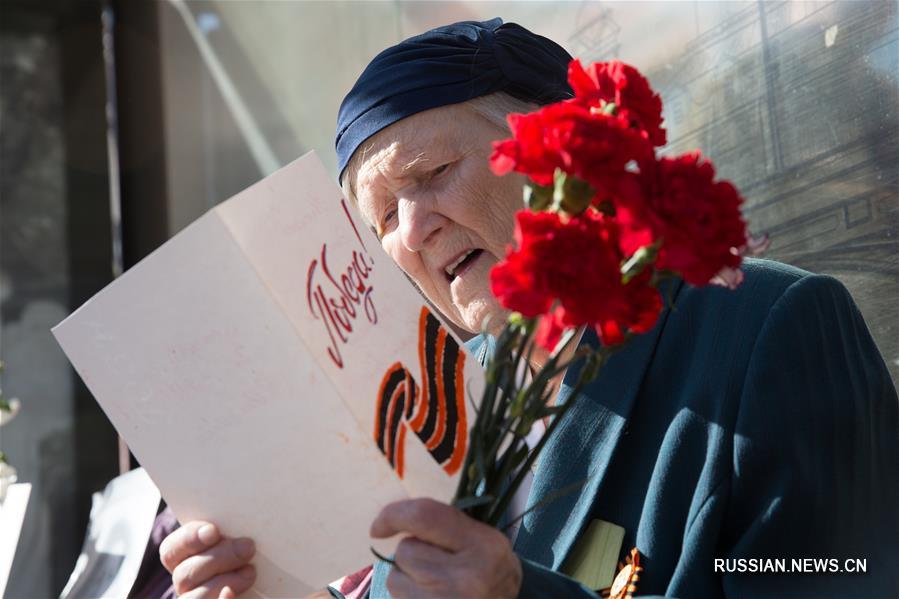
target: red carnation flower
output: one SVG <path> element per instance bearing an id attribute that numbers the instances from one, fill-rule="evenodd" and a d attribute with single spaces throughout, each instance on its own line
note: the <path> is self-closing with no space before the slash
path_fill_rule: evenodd
<path id="1" fill-rule="evenodd" d="M 677 271 L 689 283 L 699 286 L 708 284 L 712 278 L 724 269 L 737 269 L 741 263 L 741 251 L 747 240 L 746 224 L 741 215 L 740 208 L 743 200 L 732 184 L 726 181 L 714 181 L 715 173 L 714 166 L 697 152 L 674 158 L 662 158 L 655 165 L 642 168 L 640 178 L 643 188 L 645 207 L 637 214 L 626 214 L 632 231 L 639 231 L 639 223 L 645 223 L 653 232 L 653 238 L 664 238 L 656 264 L 659 269 Z M 624 252 L 634 251 L 641 237 L 635 233 L 630 244 L 624 243 Z"/>
<path id="2" fill-rule="evenodd" d="M 506 260 L 494 267 L 491 273 L 491 285 L 494 294 L 504 306 L 530 317 L 545 315 L 537 332 L 538 342 L 551 349 L 564 328 L 585 325 L 594 326 L 604 344 L 611 345 L 622 342 L 624 331 L 645 332 L 654 325 L 661 307 L 661 299 L 657 290 L 648 285 L 648 273 L 623 285 L 620 270 L 622 255 L 619 247 L 617 222 L 589 209 L 579 216 L 564 220 L 558 214 L 547 212 L 535 213 L 525 210 L 517 214 L 516 237 L 518 249 L 509 252 Z"/>
<path id="3" fill-rule="evenodd" d="M 538 322 L 534 337 L 537 344 L 542 347 L 551 350 L 555 348 L 565 331 L 566 327 L 563 321 L 564 309 L 558 306 L 549 313 L 544 315 Z"/>
<path id="4" fill-rule="evenodd" d="M 510 114 L 507 118 L 513 138 L 493 143 L 494 149 L 489 161 L 491 168 L 496 175 L 504 175 L 512 170 L 526 174 L 539 185 L 552 185 L 554 170 L 562 166 L 561 157 L 546 144 L 542 110 L 526 114 Z"/>
<path id="5" fill-rule="evenodd" d="M 523 115 L 515 114 L 508 116 L 513 139 L 495 142 L 490 164 L 494 174 L 501 175 L 513 170 L 524 173 L 540 185 L 551 185 L 556 168 L 583 179 L 597 189 L 597 196 L 603 199 L 616 194 L 617 184 L 626 172 L 625 167 L 631 161 L 642 162 L 652 156 L 652 147 L 624 118 L 602 114 L 593 114 L 587 108 L 573 102 L 563 102 L 547 106 L 536 112 Z"/>
<path id="6" fill-rule="evenodd" d="M 647 80 L 637 69 L 620 61 L 601 62 L 592 64 L 585 70 L 578 59 L 574 59 L 569 65 L 568 78 L 578 101 L 586 105 L 601 108 L 607 103 L 614 103 L 619 110 L 618 115 L 642 131 L 650 142 L 655 146 L 663 146 L 666 142 L 666 132 L 662 126 L 662 101 L 658 94 L 654 93 Z"/>

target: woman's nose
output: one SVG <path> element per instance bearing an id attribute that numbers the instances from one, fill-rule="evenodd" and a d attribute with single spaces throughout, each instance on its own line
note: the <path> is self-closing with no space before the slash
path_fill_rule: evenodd
<path id="1" fill-rule="evenodd" d="M 402 243 L 407 250 L 413 252 L 418 252 L 425 248 L 434 238 L 437 232 L 442 228 L 446 218 L 433 210 L 430 199 L 415 197 L 407 197 L 398 199 L 398 226 Z"/>

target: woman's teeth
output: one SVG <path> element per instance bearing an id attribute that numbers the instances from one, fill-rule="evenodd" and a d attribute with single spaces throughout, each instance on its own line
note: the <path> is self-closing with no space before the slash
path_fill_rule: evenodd
<path id="1" fill-rule="evenodd" d="M 464 263 L 476 252 L 480 251 L 476 249 L 473 249 L 463 254 L 455 261 L 451 264 L 446 267 L 445 271 L 448 277 L 451 279 L 455 278 L 456 274 L 456 269 L 460 267 Z"/>

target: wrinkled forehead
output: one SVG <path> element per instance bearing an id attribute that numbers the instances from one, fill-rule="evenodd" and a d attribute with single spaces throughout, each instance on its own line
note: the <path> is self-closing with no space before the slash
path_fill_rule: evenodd
<path id="1" fill-rule="evenodd" d="M 351 161 L 347 174 L 357 194 L 369 187 L 392 183 L 400 180 L 417 168 L 421 168 L 470 143 L 477 137 L 475 129 L 477 123 L 471 122 L 476 113 L 466 106 L 462 104 L 437 108 L 410 116 L 391 125 L 366 140 L 356 152 Z"/>

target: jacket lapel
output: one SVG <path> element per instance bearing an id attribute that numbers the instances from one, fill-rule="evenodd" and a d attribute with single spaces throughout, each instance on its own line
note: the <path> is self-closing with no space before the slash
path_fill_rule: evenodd
<path id="1" fill-rule="evenodd" d="M 515 551 L 521 556 L 554 569 L 560 568 L 580 533 L 591 518 L 593 503 L 627 422 L 628 417 L 670 310 L 666 307 L 652 331 L 635 338 L 623 349 L 611 357 L 598 376 L 582 393 L 576 404 L 568 411 L 541 453 L 528 501 L 529 507 L 546 500 L 546 505 L 531 512 L 524 519 L 515 543 Z M 561 403 L 569 400 L 580 370 L 578 366 L 567 372 L 557 401 Z M 582 487 L 560 497 L 552 498 L 551 493 L 582 482 Z M 598 346 L 599 342 L 594 331 L 586 331 L 581 342 Z M 682 283 L 678 280 L 668 286 L 668 296 L 675 299 Z"/>

